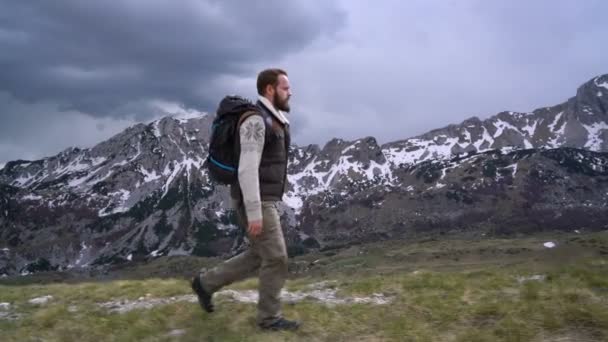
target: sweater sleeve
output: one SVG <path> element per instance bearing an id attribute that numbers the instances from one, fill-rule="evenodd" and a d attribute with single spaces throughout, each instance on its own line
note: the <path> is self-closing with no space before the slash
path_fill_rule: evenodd
<path id="1" fill-rule="evenodd" d="M 262 117 L 258 115 L 252 115 L 244 120 L 239 128 L 240 144 L 240 151 L 238 173 L 238 177 L 248 222 L 262 220 L 262 215 L 261 200 L 259 178 L 259 170 L 265 139 L 265 125 Z"/>

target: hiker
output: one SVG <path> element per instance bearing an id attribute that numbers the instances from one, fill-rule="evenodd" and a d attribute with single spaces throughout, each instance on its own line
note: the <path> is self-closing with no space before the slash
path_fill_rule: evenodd
<path id="1" fill-rule="evenodd" d="M 255 105 L 255 111 L 247 114 L 237 127 L 240 150 L 238 161 L 238 181 L 230 187 L 233 208 L 236 210 L 238 223 L 245 228 L 250 244 L 247 250 L 206 272 L 201 272 L 192 279 L 192 287 L 197 296 L 202 309 L 209 313 L 213 312 L 212 294 L 223 287 L 251 276 L 258 271 L 259 283 L 259 299 L 257 307 L 257 323 L 260 328 L 272 330 L 295 330 L 300 326 L 299 322 L 286 319 L 282 316 L 281 310 L 280 293 L 285 283 L 287 275 L 287 252 L 276 204 L 281 201 L 287 184 L 287 168 L 288 150 L 290 142 L 289 121 L 284 114 L 290 111 L 289 100 L 292 95 L 287 73 L 280 69 L 265 69 L 258 74 L 257 82 L 258 100 Z"/>

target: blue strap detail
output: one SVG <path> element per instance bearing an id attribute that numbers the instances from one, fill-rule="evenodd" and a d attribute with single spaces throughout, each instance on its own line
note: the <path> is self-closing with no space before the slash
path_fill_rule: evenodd
<path id="1" fill-rule="evenodd" d="M 235 168 L 225 165 L 221 163 L 216 160 L 210 155 L 209 156 L 209 160 L 216 165 L 221 168 L 232 172 L 235 172 L 236 170 Z"/>
<path id="2" fill-rule="evenodd" d="M 216 123 L 212 124 L 209 128 L 209 133 L 211 136 L 217 127 L 218 125 L 219 127 L 219 123 Z"/>

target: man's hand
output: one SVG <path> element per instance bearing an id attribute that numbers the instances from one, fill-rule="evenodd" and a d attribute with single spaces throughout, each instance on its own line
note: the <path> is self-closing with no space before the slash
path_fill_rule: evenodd
<path id="1" fill-rule="evenodd" d="M 256 220 L 258 221 L 253 221 L 248 223 L 248 227 L 247 230 L 249 234 L 252 238 L 256 238 L 257 236 L 261 234 L 262 230 L 262 220 Z"/>

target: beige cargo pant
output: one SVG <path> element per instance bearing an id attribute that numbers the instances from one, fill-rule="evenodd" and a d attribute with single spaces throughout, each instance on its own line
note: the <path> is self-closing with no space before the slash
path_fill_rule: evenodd
<path id="1" fill-rule="evenodd" d="M 259 325 L 269 325 L 281 317 L 280 293 L 285 283 L 288 271 L 287 266 L 287 253 L 277 208 L 277 202 L 262 202 L 263 226 L 261 234 L 255 238 L 248 237 L 250 241 L 250 247 L 242 253 L 226 261 L 201 275 L 201 282 L 205 290 L 212 293 L 229 284 L 254 276 L 258 271 L 259 283 L 259 293 L 257 321 Z M 238 222 L 241 227 L 247 227 L 247 222 L 244 207 L 241 201 L 233 199 L 233 206 L 236 210 Z"/>

